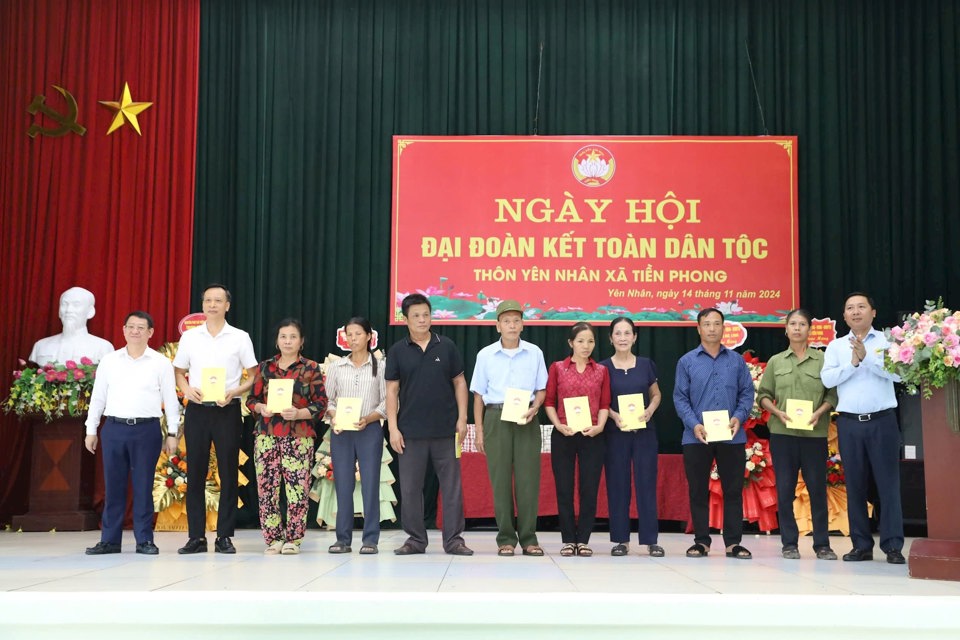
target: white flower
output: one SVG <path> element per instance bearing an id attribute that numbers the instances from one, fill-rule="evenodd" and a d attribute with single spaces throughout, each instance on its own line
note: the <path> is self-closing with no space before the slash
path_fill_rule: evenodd
<path id="1" fill-rule="evenodd" d="M 580 161 L 579 166 L 580 173 L 586 177 L 595 178 L 603 177 L 608 173 L 609 169 L 608 163 L 604 160 L 600 158 L 586 158 Z"/>
<path id="2" fill-rule="evenodd" d="M 754 470 L 756 465 L 751 461 L 747 461 L 746 464 L 746 468 L 749 472 Z"/>
<path id="3" fill-rule="evenodd" d="M 743 308 L 740 306 L 736 300 L 728 302 L 719 302 L 716 307 L 724 316 L 736 314 L 742 312 Z"/>

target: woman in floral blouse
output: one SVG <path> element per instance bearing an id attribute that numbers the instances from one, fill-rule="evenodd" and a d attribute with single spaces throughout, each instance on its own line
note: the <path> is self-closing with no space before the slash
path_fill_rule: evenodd
<path id="1" fill-rule="evenodd" d="M 265 554 L 298 554 L 306 530 L 310 474 L 314 451 L 315 425 L 324 413 L 327 403 L 322 373 L 318 363 L 301 356 L 304 339 L 302 325 L 298 320 L 290 318 L 280 322 L 277 337 L 278 355 L 259 364 L 253 388 L 247 400 L 247 406 L 256 417 L 256 437 L 254 457 L 260 501 L 260 522 L 267 547 Z M 268 380 L 289 379 L 294 380 L 291 406 L 274 414 L 267 408 Z M 286 528 L 280 511 L 279 496 L 281 479 L 284 483 L 287 501 Z"/>

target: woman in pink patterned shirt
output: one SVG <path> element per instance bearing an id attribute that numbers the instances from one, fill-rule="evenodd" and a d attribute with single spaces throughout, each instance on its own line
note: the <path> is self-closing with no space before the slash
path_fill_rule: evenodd
<path id="1" fill-rule="evenodd" d="M 599 485 L 603 465 L 605 445 L 602 435 L 610 404 L 609 371 L 591 358 L 596 344 L 595 331 L 589 323 L 581 322 L 572 326 L 568 341 L 571 351 L 571 356 L 550 366 L 544 408 L 554 427 L 551 435 L 552 469 L 554 474 L 562 541 L 560 556 L 578 555 L 588 557 L 593 555 L 589 540 L 595 520 Z M 570 427 L 564 400 L 587 397 L 590 415 L 589 425 L 578 432 Z M 579 519 L 574 514 L 575 470 L 579 461 Z"/>

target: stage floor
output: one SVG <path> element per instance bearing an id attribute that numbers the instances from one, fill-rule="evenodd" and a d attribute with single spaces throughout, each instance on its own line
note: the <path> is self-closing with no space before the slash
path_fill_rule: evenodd
<path id="1" fill-rule="evenodd" d="M 752 535 L 743 541 L 755 558 L 746 562 L 723 557 L 720 537 L 714 537 L 715 552 L 703 560 L 683 557 L 693 538 L 682 534 L 662 534 L 666 558 L 649 558 L 644 547 L 632 546 L 629 557 L 611 557 L 607 533 L 593 535 L 594 558 L 561 558 L 559 533 L 540 534 L 546 557 L 496 557 L 495 532 L 469 532 L 464 536 L 477 555 L 457 558 L 442 553 L 438 532 L 431 531 L 431 545 L 426 555 L 398 557 L 391 552 L 405 537 L 401 530 L 383 531 L 379 556 L 359 556 L 359 531 L 352 554 L 330 555 L 325 550 L 335 539 L 332 532 L 309 530 L 300 556 L 264 556 L 259 530 L 242 530 L 234 539 L 239 554 L 226 556 L 211 553 L 179 557 L 175 550 L 186 540 L 183 533 L 156 533 L 160 556 L 137 556 L 130 532 L 126 532 L 124 553 L 88 558 L 82 551 L 99 540 L 99 532 L 0 533 L 0 626 L 4 638 L 147 636 L 171 633 L 184 638 L 202 636 L 184 632 L 194 624 L 208 637 L 307 637 L 328 631 L 334 637 L 422 637 L 454 632 L 461 636 L 588 637 L 594 633 L 630 632 L 641 637 L 681 637 L 742 638 L 746 636 L 803 637 L 824 633 L 869 637 L 954 638 L 960 634 L 960 583 L 909 579 L 906 567 L 886 564 L 881 553 L 873 562 L 816 561 L 808 538 L 801 541 L 801 561 L 781 559 L 779 536 Z M 848 538 L 833 538 L 834 549 L 841 555 L 850 549 Z"/>

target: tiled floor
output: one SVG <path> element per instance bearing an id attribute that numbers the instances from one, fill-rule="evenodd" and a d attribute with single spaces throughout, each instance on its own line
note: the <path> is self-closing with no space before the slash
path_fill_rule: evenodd
<path id="1" fill-rule="evenodd" d="M 815 560 L 808 539 L 801 546 L 801 561 L 782 560 L 777 536 L 752 536 L 743 542 L 755 554 L 752 562 L 723 558 L 719 540 L 715 540 L 716 553 L 705 559 L 688 559 L 682 554 L 692 541 L 687 535 L 665 534 L 660 540 L 668 555 L 652 559 L 634 544 L 629 557 L 610 557 L 606 533 L 593 537 L 594 558 L 560 558 L 559 533 L 540 534 L 547 557 L 497 557 L 494 532 L 466 533 L 466 541 L 477 553 L 471 558 L 444 555 L 437 532 L 432 532 L 428 554 L 399 558 L 391 552 L 405 539 L 402 531 L 384 531 L 378 556 L 329 555 L 325 548 L 335 540 L 331 532 L 310 531 L 299 556 L 264 556 L 259 531 L 245 530 L 236 535 L 237 555 L 208 554 L 178 557 L 176 550 L 186 539 L 182 533 L 157 533 L 160 557 L 137 556 L 128 537 L 123 554 L 95 557 L 83 556 L 83 549 L 99 541 L 99 532 L 39 533 L 0 533 L 0 616 L 14 633 L 28 628 L 32 638 L 45 629 L 54 637 L 60 625 L 80 633 L 70 610 L 81 602 L 97 603 L 81 610 L 89 614 L 101 607 L 105 616 L 121 616 L 114 603 L 135 623 L 137 611 L 149 611 L 160 603 L 204 603 L 195 615 L 209 615 L 211 603 L 228 601 L 235 622 L 273 602 L 284 603 L 320 603 L 316 621 L 309 612 L 289 620 L 288 637 L 296 637 L 299 626 L 344 624 L 355 637 L 362 628 L 403 630 L 403 616 L 419 611 L 409 622 L 413 629 L 463 623 L 498 634 L 496 625 L 541 624 L 554 637 L 573 634 L 579 624 L 632 628 L 672 628 L 671 638 L 688 625 L 706 624 L 701 615 L 714 611 L 709 630 L 711 638 L 726 638 L 721 617 L 731 618 L 730 638 L 743 633 L 741 616 L 766 600 L 769 611 L 794 611 L 790 625 L 782 616 L 769 623 L 782 626 L 780 638 L 804 628 L 806 636 L 850 624 L 852 630 L 871 630 L 872 638 L 900 629 L 910 631 L 912 637 L 940 637 L 939 632 L 960 632 L 960 583 L 908 579 L 906 567 L 886 564 L 880 553 L 874 562 L 850 563 Z M 840 555 L 849 549 L 848 539 L 836 538 L 833 545 Z M 795 614 L 798 603 L 820 613 L 811 617 Z M 31 619 L 33 607 L 41 607 L 43 624 Z M 459 609 L 469 603 L 490 602 L 490 607 Z M 443 618 L 450 610 L 461 612 L 446 623 Z M 564 616 L 573 616 L 577 624 L 560 624 Z M 941 619 L 938 614 L 943 606 L 953 613 Z M 60 603 L 51 617 L 49 603 Z"/>

